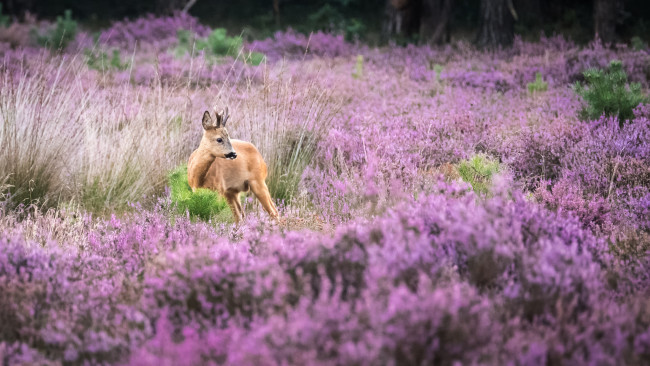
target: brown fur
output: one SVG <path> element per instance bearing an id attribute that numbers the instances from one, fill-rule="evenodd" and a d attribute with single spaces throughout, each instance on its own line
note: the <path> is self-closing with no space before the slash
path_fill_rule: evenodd
<path id="1" fill-rule="evenodd" d="M 267 167 L 261 155 L 254 145 L 248 142 L 237 140 L 230 140 L 227 132 L 223 125 L 216 127 L 211 126 L 209 117 L 206 125 L 206 118 L 204 114 L 204 134 L 199 147 L 191 155 L 188 162 L 188 182 L 193 191 L 199 188 L 207 188 L 218 192 L 226 199 L 232 211 L 236 224 L 244 216 L 239 197 L 241 193 L 251 190 L 260 202 L 267 213 L 277 220 L 278 212 L 271 198 L 265 182 L 267 175 Z M 224 157 L 234 150 L 238 156 L 233 161 Z M 222 143 L 216 143 L 218 138 L 222 138 Z M 219 122 L 219 113 L 216 118 Z"/>

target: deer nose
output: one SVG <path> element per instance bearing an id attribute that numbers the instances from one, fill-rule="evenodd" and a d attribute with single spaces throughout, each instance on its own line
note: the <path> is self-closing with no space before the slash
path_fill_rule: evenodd
<path id="1" fill-rule="evenodd" d="M 226 158 L 231 159 L 235 159 L 237 156 L 236 152 L 232 151 L 234 152 L 231 152 L 225 155 Z"/>

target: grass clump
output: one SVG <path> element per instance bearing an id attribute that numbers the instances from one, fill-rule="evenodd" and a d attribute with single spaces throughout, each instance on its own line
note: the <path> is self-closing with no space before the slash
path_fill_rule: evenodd
<path id="1" fill-rule="evenodd" d="M 187 165 L 182 165 L 173 170 L 169 175 L 168 181 L 171 191 L 171 200 L 176 206 L 179 213 L 183 214 L 188 211 L 191 217 L 200 219 L 206 221 L 223 212 L 227 212 L 228 208 L 226 200 L 217 193 L 208 189 L 197 189 L 196 192 L 192 192 L 187 179 Z"/>
<path id="2" fill-rule="evenodd" d="M 592 120 L 600 118 L 602 115 L 609 116 L 616 116 L 621 126 L 627 121 L 634 119 L 633 109 L 642 103 L 647 103 L 647 97 L 643 94 L 639 83 L 634 83 L 628 84 L 628 79 L 622 65 L 622 61 L 614 60 L 610 64 L 607 70 L 595 69 L 586 70 L 583 74 L 587 85 L 583 85 L 578 82 L 573 87 L 576 93 L 582 97 L 587 104 L 579 113 L 580 118 Z"/>
<path id="3" fill-rule="evenodd" d="M 536 75 L 535 81 L 527 84 L 527 88 L 529 93 L 533 94 L 536 92 L 543 92 L 547 91 L 548 87 L 548 83 L 543 80 L 542 75 L 539 71 Z"/>
<path id="4" fill-rule="evenodd" d="M 75 40 L 78 30 L 78 26 L 76 21 L 72 19 L 72 14 L 71 10 L 66 10 L 63 16 L 58 16 L 57 18 L 55 27 L 50 31 L 45 34 L 36 34 L 36 40 L 41 46 L 61 49 L 65 49 L 71 42 Z"/>
<path id="5" fill-rule="evenodd" d="M 355 70 L 352 74 L 353 78 L 357 79 L 363 77 L 363 67 L 364 59 L 362 55 L 358 55 L 356 58 Z"/>
<path id="6" fill-rule="evenodd" d="M 491 159 L 485 155 L 479 153 L 468 160 L 464 160 L 459 163 L 457 169 L 462 180 L 470 184 L 475 192 L 479 194 L 488 194 L 492 181 L 493 176 L 502 170 L 498 161 Z"/>

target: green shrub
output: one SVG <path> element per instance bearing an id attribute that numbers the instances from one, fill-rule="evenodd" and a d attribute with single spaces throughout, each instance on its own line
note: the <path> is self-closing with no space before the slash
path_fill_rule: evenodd
<path id="1" fill-rule="evenodd" d="M 492 179 L 495 174 L 501 171 L 501 168 L 499 163 L 482 154 L 478 154 L 468 160 L 464 160 L 459 163 L 457 169 L 460 176 L 464 181 L 470 184 L 475 192 L 479 194 L 487 194 L 491 185 Z"/>
<path id="2" fill-rule="evenodd" d="M 548 83 L 543 80 L 542 75 L 539 71 L 536 75 L 535 81 L 527 84 L 527 88 L 530 94 L 531 93 L 532 94 L 536 92 L 543 92 L 547 91 L 548 87 Z"/>
<path id="3" fill-rule="evenodd" d="M 641 103 L 647 102 L 647 97 L 643 95 L 640 83 L 634 83 L 628 84 L 627 75 L 623 69 L 621 61 L 615 60 L 610 63 L 609 68 L 605 71 L 598 69 L 591 69 L 584 71 L 584 75 L 587 86 L 584 86 L 578 82 L 573 87 L 577 94 L 581 96 L 587 104 L 579 113 L 580 118 L 585 119 L 597 119 L 602 115 L 618 117 L 619 122 L 622 126 L 626 120 L 634 119 L 633 109 Z"/>
<path id="4" fill-rule="evenodd" d="M 344 26 L 344 19 L 343 15 L 336 7 L 329 3 L 326 3 L 315 11 L 307 16 L 307 24 L 311 26 L 311 29 L 323 29 L 333 31 L 340 31 Z"/>
<path id="5" fill-rule="evenodd" d="M 245 58 L 246 62 L 252 65 L 257 66 L 264 62 L 266 58 L 264 54 L 256 52 L 250 52 Z"/>
<path id="6" fill-rule="evenodd" d="M 632 48 L 636 51 L 640 51 L 644 50 L 648 47 L 647 43 L 643 41 L 643 39 L 638 36 L 635 36 L 631 38 L 631 42 Z"/>
<path id="7" fill-rule="evenodd" d="M 242 37 L 228 37 L 225 28 L 217 28 L 211 32 L 211 34 L 206 38 L 197 40 L 196 45 L 197 49 L 206 51 L 209 55 L 218 56 L 230 56 L 237 57 L 242 46 Z"/>
<path id="8" fill-rule="evenodd" d="M 356 41 L 360 39 L 362 35 L 366 32 L 366 27 L 364 23 L 358 19 L 354 18 L 344 22 L 345 32 L 344 39 L 349 42 Z"/>
<path id="9" fill-rule="evenodd" d="M 188 211 L 191 217 L 207 221 L 220 213 L 229 213 L 228 205 L 225 199 L 216 192 L 206 189 L 197 189 L 196 192 L 192 192 L 187 179 L 187 165 L 182 165 L 172 171 L 169 175 L 168 181 L 171 191 L 171 197 L 172 201 L 176 206 L 179 213 L 183 214 Z"/>
<path id="10" fill-rule="evenodd" d="M 112 56 L 109 58 L 108 54 L 103 51 L 97 52 L 87 49 L 84 51 L 86 62 L 89 68 L 97 70 L 108 70 L 112 69 L 119 70 L 126 70 L 129 66 L 129 62 L 122 62 L 120 52 L 119 50 L 115 49 L 112 52 Z"/>
<path id="11" fill-rule="evenodd" d="M 2 3 L 0 3 L 0 27 L 5 27 L 9 26 L 10 22 L 10 20 L 9 16 L 5 15 L 2 14 Z"/>
<path id="12" fill-rule="evenodd" d="M 61 49 L 65 49 L 76 37 L 77 33 L 77 22 L 72 19 L 72 14 L 71 10 L 66 10 L 63 17 L 59 16 L 58 15 L 55 28 L 43 35 L 37 34 L 36 39 L 40 45 L 50 47 Z"/>
<path id="13" fill-rule="evenodd" d="M 174 50 L 174 55 L 178 58 L 183 56 L 192 52 L 192 46 L 195 40 L 191 31 L 182 29 L 177 30 L 177 37 L 178 43 Z"/>
<path id="14" fill-rule="evenodd" d="M 181 57 L 187 54 L 191 54 L 195 50 L 204 51 L 206 56 L 213 59 L 224 56 L 238 57 L 242 49 L 243 41 L 241 37 L 229 37 L 224 28 L 219 28 L 212 31 L 208 37 L 201 39 L 196 39 L 191 31 L 185 30 L 178 30 L 177 35 L 178 43 L 173 52 L 176 57 Z M 248 63 L 256 66 L 264 62 L 266 56 L 263 53 L 252 52 L 243 55 L 244 61 Z"/>

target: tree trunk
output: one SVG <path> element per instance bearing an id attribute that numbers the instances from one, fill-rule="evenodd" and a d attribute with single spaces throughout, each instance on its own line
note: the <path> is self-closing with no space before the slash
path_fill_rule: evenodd
<path id="1" fill-rule="evenodd" d="M 594 0 L 594 10 L 595 38 L 601 40 L 605 43 L 613 43 L 616 39 L 616 29 L 615 31 L 617 12 L 617 0 Z"/>
<path id="2" fill-rule="evenodd" d="M 409 37 L 418 33 L 420 26 L 420 18 L 421 0 L 386 0 L 385 17 L 382 33 L 384 40 L 388 40 L 393 36 L 402 36 Z"/>
<path id="3" fill-rule="evenodd" d="M 514 8 L 512 5 L 512 0 L 481 0 L 480 9 L 480 27 L 477 39 L 477 43 L 480 47 L 493 48 L 501 46 L 506 46 L 512 44 L 514 36 Z"/>
<path id="4" fill-rule="evenodd" d="M 452 0 L 423 0 L 422 5 L 420 31 L 421 41 L 431 44 L 441 44 L 449 40 L 449 21 L 451 10 L 451 4 Z"/>
<path id="5" fill-rule="evenodd" d="M 537 26 L 544 23 L 544 18 L 545 12 L 541 2 L 541 0 L 514 0 L 513 4 L 516 9 L 519 16 L 519 21 L 523 23 L 525 27 Z"/>
<path id="6" fill-rule="evenodd" d="M 280 0 L 273 0 L 273 13 L 276 26 L 276 27 L 280 28 L 281 23 L 280 16 Z"/>
<path id="7" fill-rule="evenodd" d="M 156 14 L 163 15 L 170 15 L 177 11 L 181 11 L 186 4 L 186 0 L 156 0 L 155 5 L 155 10 Z"/>

